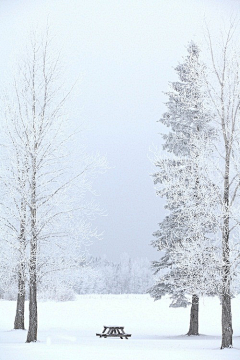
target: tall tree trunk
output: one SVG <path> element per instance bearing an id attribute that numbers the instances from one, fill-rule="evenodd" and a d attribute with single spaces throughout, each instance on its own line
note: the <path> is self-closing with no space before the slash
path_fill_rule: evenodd
<path id="1" fill-rule="evenodd" d="M 227 348 L 231 348 L 232 346 L 232 336 L 233 332 L 232 325 L 231 303 L 231 298 L 229 294 L 223 294 L 222 297 L 222 342 L 221 349 Z"/>
<path id="2" fill-rule="evenodd" d="M 232 347 L 232 336 L 233 332 L 232 325 L 231 300 L 230 287 L 230 259 L 229 236 L 229 171 L 230 167 L 229 154 L 228 148 L 226 145 L 226 156 L 225 169 L 224 192 L 224 214 L 222 236 L 222 257 L 223 261 L 222 278 L 222 340 L 221 349 L 226 348 Z"/>
<path id="3" fill-rule="evenodd" d="M 17 305 L 15 318 L 14 325 L 14 329 L 20 329 L 24 330 L 25 329 L 24 324 L 24 318 L 25 298 L 25 279 L 21 271 L 21 269 L 18 274 L 18 288 Z"/>
<path id="4" fill-rule="evenodd" d="M 37 312 L 37 236 L 36 223 L 37 219 L 36 202 L 36 150 L 37 148 L 36 143 L 36 139 L 34 142 L 34 153 L 32 156 L 32 168 L 33 174 L 32 172 L 31 191 L 31 204 L 30 208 L 31 218 L 31 230 L 30 253 L 30 264 L 29 268 L 30 272 L 30 283 L 29 304 L 29 328 L 26 343 L 37 341 L 37 329 L 38 325 Z"/>
<path id="5" fill-rule="evenodd" d="M 37 290 L 36 275 L 35 270 L 30 276 L 30 283 L 29 304 L 29 326 L 26 343 L 27 342 L 28 343 L 37 341 L 37 329 L 38 325 L 37 312 Z M 30 267 L 33 271 L 33 266 L 30 265 Z"/>
<path id="6" fill-rule="evenodd" d="M 18 282 L 18 288 L 17 305 L 15 318 L 14 325 L 14 329 L 25 329 L 24 324 L 24 319 L 25 297 L 25 262 L 26 240 L 25 236 L 26 218 L 26 203 L 23 199 L 21 202 L 21 219 L 20 226 L 19 245 L 19 249 L 20 257 L 19 261 Z"/>
<path id="7" fill-rule="evenodd" d="M 31 208 L 32 218 L 31 224 L 32 228 L 32 235 L 30 247 L 30 267 L 29 265 L 30 273 L 29 306 L 29 326 L 27 338 L 26 343 L 37 341 L 37 328 L 38 324 L 37 319 L 37 268 L 36 264 L 37 256 L 37 242 L 35 226 L 36 220 L 36 212 L 35 208 Z"/>
<path id="8" fill-rule="evenodd" d="M 190 325 L 189 330 L 187 334 L 188 336 L 193 335 L 199 335 L 198 328 L 199 330 L 199 298 L 197 295 L 193 295 L 192 298 L 192 302 L 190 316 Z"/>
<path id="9" fill-rule="evenodd" d="M 230 253 L 229 244 L 229 232 L 225 231 L 229 228 L 226 227 L 223 233 L 223 260 L 222 291 L 222 297 L 221 295 L 222 303 L 222 340 L 221 349 L 226 348 L 232 348 L 232 336 L 233 332 L 232 325 L 231 299 L 230 280 L 230 266 L 229 251 Z M 224 222 L 229 227 L 229 217 Z"/>

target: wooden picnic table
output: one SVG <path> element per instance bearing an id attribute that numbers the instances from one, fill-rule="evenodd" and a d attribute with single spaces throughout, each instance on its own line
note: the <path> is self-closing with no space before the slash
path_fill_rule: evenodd
<path id="1" fill-rule="evenodd" d="M 107 338 L 108 337 L 120 337 L 122 340 L 124 336 L 126 340 L 127 339 L 129 338 L 127 337 L 131 337 L 131 334 L 126 334 L 123 326 L 104 326 L 103 329 L 102 333 L 96 333 L 96 336 Z"/>

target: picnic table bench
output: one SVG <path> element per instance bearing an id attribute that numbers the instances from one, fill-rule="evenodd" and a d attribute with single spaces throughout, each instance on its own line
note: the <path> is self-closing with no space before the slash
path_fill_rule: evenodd
<path id="1" fill-rule="evenodd" d="M 124 331 L 124 327 L 122 326 L 104 326 L 102 333 L 96 333 L 96 336 L 107 338 L 108 337 L 120 337 L 122 340 L 124 336 L 126 340 L 127 339 L 129 338 L 127 337 L 131 337 L 131 334 L 126 334 Z"/>

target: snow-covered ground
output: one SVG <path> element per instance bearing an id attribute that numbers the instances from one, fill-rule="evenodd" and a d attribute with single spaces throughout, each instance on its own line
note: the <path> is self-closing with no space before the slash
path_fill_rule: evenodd
<path id="1" fill-rule="evenodd" d="M 234 360 L 240 358 L 240 296 L 234 299 L 232 303 L 234 334 L 234 349 L 219 350 L 221 341 L 221 309 L 218 298 L 206 298 L 200 301 L 200 337 L 189 337 L 184 334 L 188 331 L 190 309 L 177 309 L 169 308 L 169 301 L 166 297 L 160 301 L 155 302 L 147 295 L 82 295 L 77 297 L 77 301 L 63 302 L 39 302 L 38 308 L 39 314 L 39 320 L 38 343 L 25 344 L 27 332 L 20 330 L 12 330 L 16 303 L 0 300 L 0 360 L 121 360 L 201 360 Z M 125 326 L 125 332 L 133 334 L 129 340 L 114 338 L 98 338 L 95 334 L 102 331 L 103 325 L 120 325 Z"/>

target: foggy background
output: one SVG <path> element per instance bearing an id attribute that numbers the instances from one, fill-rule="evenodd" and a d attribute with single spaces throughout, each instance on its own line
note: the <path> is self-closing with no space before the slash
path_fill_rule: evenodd
<path id="1" fill-rule="evenodd" d="M 160 133 L 164 130 L 158 121 L 165 110 L 164 103 L 168 98 L 162 93 L 168 90 L 168 82 L 177 80 L 174 68 L 186 54 L 186 46 L 191 39 L 202 44 L 205 22 L 215 29 L 220 28 L 224 20 L 239 14 L 240 2 L 236 0 L 155 0 L 146 1 L 134 0 L 110 0 L 106 1 L 62 0 L 40 1 L 0 0 L 0 19 L 1 49 L 0 66 L 2 87 L 7 86 L 12 79 L 13 68 L 17 57 L 21 56 L 27 42 L 29 32 L 37 27 L 39 31 L 45 31 L 47 22 L 55 36 L 54 42 L 61 51 L 66 70 L 66 88 L 79 79 L 67 111 L 74 127 L 85 126 L 85 142 L 89 152 L 97 151 L 108 158 L 110 169 L 95 182 L 95 189 L 100 196 L 96 199 L 106 211 L 107 216 L 96 219 L 95 224 L 103 233 L 103 240 L 94 242 L 89 251 L 95 256 L 102 256 L 106 253 L 107 258 L 116 261 L 121 253 L 126 252 L 133 258 L 146 256 L 151 260 L 158 258 L 156 250 L 151 247 L 152 233 L 158 229 L 158 224 L 165 215 L 162 200 L 156 197 L 151 175 L 155 170 L 149 159 L 152 149 L 161 145 Z"/>

